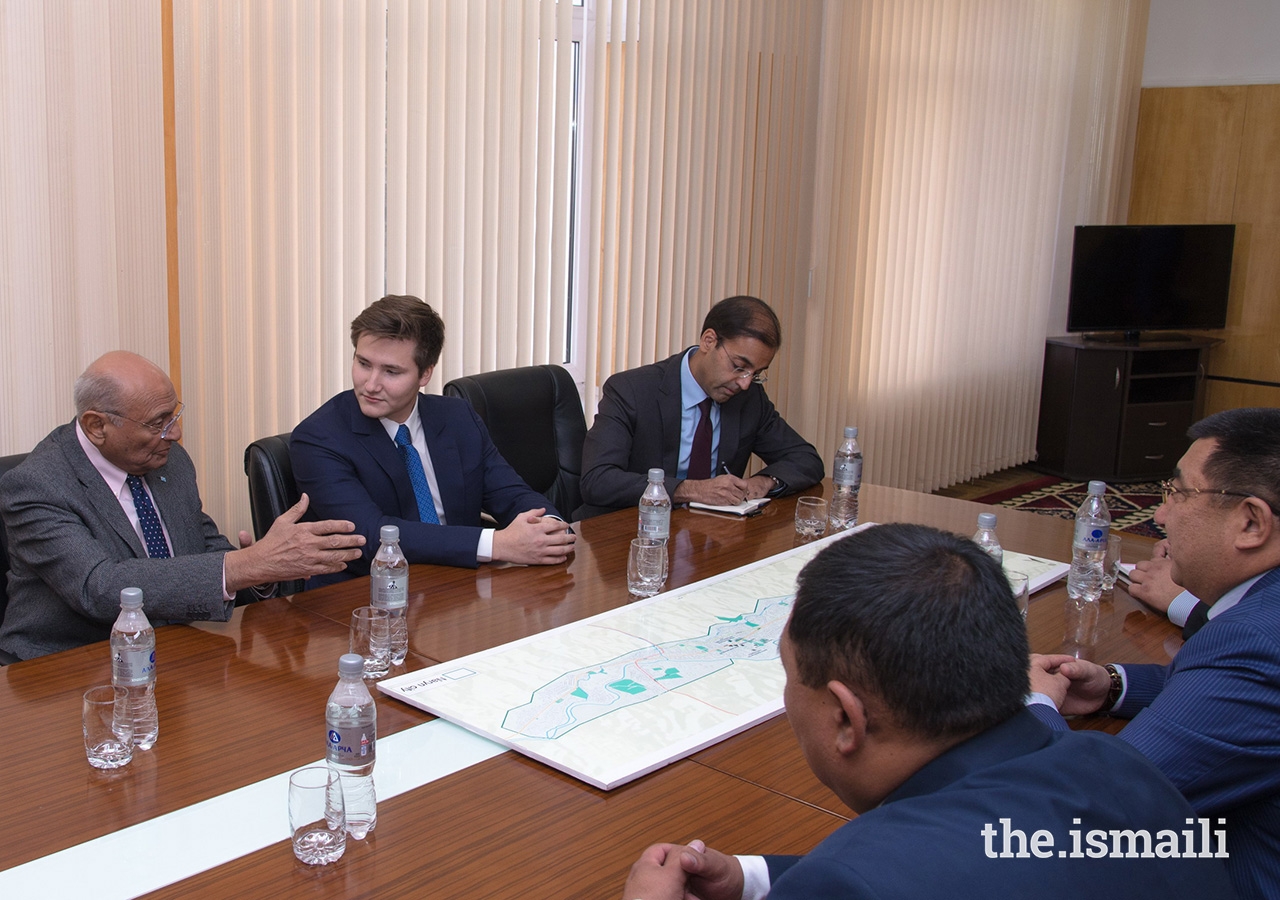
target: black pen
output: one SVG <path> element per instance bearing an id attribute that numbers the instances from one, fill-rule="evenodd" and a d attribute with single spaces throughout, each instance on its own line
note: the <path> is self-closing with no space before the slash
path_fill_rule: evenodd
<path id="1" fill-rule="evenodd" d="M 727 467 L 727 463 L 722 461 L 720 464 L 720 474 L 726 475 L 730 475 L 731 473 Z"/>

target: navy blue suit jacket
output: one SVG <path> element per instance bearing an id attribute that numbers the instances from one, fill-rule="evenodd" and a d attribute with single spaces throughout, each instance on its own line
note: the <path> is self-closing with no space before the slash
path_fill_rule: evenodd
<path id="1" fill-rule="evenodd" d="M 1169 781 L 1143 756 L 1110 735 L 1093 732 L 1054 731 L 1025 711 L 953 748 L 918 771 L 878 806 L 840 827 L 805 857 L 767 857 L 772 884 L 769 900 L 816 900 L 820 898 L 955 898 L 1032 897 L 1077 898 L 1122 897 L 1128 900 L 1162 900 L 1234 896 L 1221 859 L 1077 858 L 1073 830 L 1080 831 L 1079 853 L 1088 854 L 1090 830 L 1147 829 L 1154 845 L 1159 830 L 1182 831 L 1192 809 Z M 1004 858 L 1003 819 L 1009 819 L 1011 853 L 1027 852 L 1026 858 Z M 1052 845 L 1039 847 L 1042 857 L 1032 854 L 1032 836 L 1042 830 L 1052 836 Z M 982 835 L 988 823 L 996 830 L 993 839 Z"/>
<path id="2" fill-rule="evenodd" d="M 383 524 L 399 526 L 401 547 L 410 562 L 475 567 L 482 511 L 489 514 L 501 529 L 527 510 L 545 508 L 547 514 L 563 518 L 544 496 L 529 488 L 495 448 L 483 423 L 464 399 L 419 394 L 418 409 L 440 492 L 447 526 L 422 523 L 413 489 L 399 452 L 379 421 L 363 415 L 352 390 L 334 396 L 294 429 L 289 450 L 298 489 L 310 495 L 310 509 L 320 519 L 348 519 L 367 540 L 361 559 L 349 563 L 345 574 L 310 579 L 309 586 L 367 573 L 379 545 L 379 531 Z"/>
<path id="3" fill-rule="evenodd" d="M 1188 640 L 1169 665 L 1124 665 L 1127 688 L 1124 700 L 1112 714 L 1133 719 L 1118 735 L 1153 761 L 1181 790 L 1199 815 L 1227 819 L 1228 870 L 1241 897 L 1280 897 L 1280 568 L 1263 576 L 1235 606 L 1213 619 Z M 1057 728 L 1067 728 L 1066 722 L 1049 707 L 1037 704 L 1035 711 Z"/>

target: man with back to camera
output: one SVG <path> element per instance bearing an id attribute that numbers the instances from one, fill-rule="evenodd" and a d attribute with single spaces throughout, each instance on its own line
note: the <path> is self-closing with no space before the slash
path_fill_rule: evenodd
<path id="1" fill-rule="evenodd" d="M 1183 645 L 1169 665 L 1101 665 L 1063 655 L 1032 656 L 1032 689 L 1067 715 L 1105 713 L 1133 719 L 1118 735 L 1145 754 L 1177 785 L 1200 816 L 1226 819 L 1229 872 L 1240 897 L 1280 898 L 1280 408 L 1244 408 L 1220 412 L 1195 423 L 1187 433 L 1193 440 L 1166 489 L 1154 521 L 1166 528 L 1171 579 L 1210 605 L 1206 624 Z M 1068 727 L 1051 705 L 1037 701 L 1031 708 L 1054 728 Z"/>
<path id="2" fill-rule="evenodd" d="M 414 297 L 389 295 L 371 304 L 351 323 L 353 389 L 333 397 L 294 429 L 289 450 L 298 487 L 311 493 L 316 513 L 348 517 L 368 540 L 363 556 L 338 577 L 314 579 L 315 584 L 366 573 L 379 545 L 380 526 L 391 524 L 400 528 L 400 545 L 409 562 L 474 567 L 481 562 L 497 561 L 531 564 L 556 564 L 566 561 L 576 537 L 545 497 L 531 489 L 499 454 L 481 420 L 465 400 L 418 392 L 430 380 L 444 343 L 444 322 L 428 304 Z M 481 511 L 493 516 L 500 528 L 483 526 Z"/>
<path id="3" fill-rule="evenodd" d="M 1109 734 L 1053 731 L 1025 710 L 1027 634 L 1000 566 L 968 540 L 921 525 L 890 524 L 850 535 L 822 550 L 799 574 L 793 611 L 780 643 L 787 715 L 810 769 L 857 814 L 804 857 L 731 857 L 701 843 L 653 845 L 634 863 L 622 900 L 677 900 L 687 895 L 709 900 L 878 897 L 1036 897 L 1048 892 L 1059 898 L 1125 897 L 1131 900 L 1233 896 L 1220 858 L 1133 858 L 1111 853 L 1112 831 L 1143 830 L 1176 842 L 1192 811 L 1187 802 L 1147 759 Z M 1105 846 L 1097 859 L 1086 836 L 1096 830 Z"/>
<path id="4" fill-rule="evenodd" d="M 584 518 L 636 505 L 646 486 L 648 469 L 661 466 L 666 472 L 665 488 L 674 503 L 736 504 L 746 499 L 797 492 L 823 479 L 824 466 L 813 446 L 800 437 L 778 414 L 763 388 L 768 368 L 781 343 L 781 327 L 776 315 L 767 304 L 753 297 L 735 296 L 716 303 L 705 317 L 698 345 L 656 363 L 612 375 L 605 383 L 596 416 L 584 443 L 580 486 L 584 502 L 574 516 Z M 748 479 L 743 477 L 753 452 L 766 463 L 766 467 Z"/>
<path id="5" fill-rule="evenodd" d="M 75 382 L 76 420 L 53 430 L 22 463 L 0 478 L 0 506 L 10 547 L 9 604 L 0 633 L 0 647 L 24 660 L 108 638 L 123 587 L 142 588 L 146 613 L 154 625 L 193 620 L 227 620 L 233 608 L 236 593 L 252 586 L 342 570 L 364 542 L 349 521 L 298 522 L 310 502 L 306 496 L 281 516 L 257 544 L 246 531 L 239 534 L 241 549 L 235 550 L 203 511 L 191 459 L 180 445 L 183 407 L 168 376 L 153 363 L 131 352 L 113 351 L 93 362 Z"/>

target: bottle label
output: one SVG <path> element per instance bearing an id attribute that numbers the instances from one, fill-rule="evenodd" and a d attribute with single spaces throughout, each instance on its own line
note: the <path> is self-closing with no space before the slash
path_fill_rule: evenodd
<path id="1" fill-rule="evenodd" d="M 1091 552 L 1105 552 L 1107 546 L 1109 531 L 1108 524 L 1095 518 L 1082 516 L 1077 518 L 1075 528 L 1074 542 L 1076 547 Z"/>
<path id="2" fill-rule="evenodd" d="M 649 538 L 665 540 L 669 538 L 669 532 L 670 510 L 663 507 L 641 507 L 639 515 L 639 536 Z"/>
<path id="3" fill-rule="evenodd" d="M 407 573 L 399 575 L 388 575 L 376 574 L 371 576 L 371 605 L 376 608 L 389 609 L 404 608 L 407 604 Z"/>
<path id="4" fill-rule="evenodd" d="M 859 486 L 861 480 L 862 458 L 838 458 L 834 461 L 833 470 L 833 483 L 842 486 Z"/>
<path id="5" fill-rule="evenodd" d="M 367 727 L 353 726 L 343 729 L 330 725 L 327 730 L 327 740 L 328 744 L 327 761 L 347 765 L 366 765 L 376 762 L 376 726 Z"/>
<path id="6" fill-rule="evenodd" d="M 138 648 L 140 649 L 113 649 L 112 682 L 118 686 L 144 685 L 151 682 L 155 675 L 155 649 Z"/>

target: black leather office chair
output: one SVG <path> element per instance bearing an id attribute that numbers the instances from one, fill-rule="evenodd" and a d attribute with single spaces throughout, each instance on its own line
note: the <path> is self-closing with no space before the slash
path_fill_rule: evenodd
<path id="1" fill-rule="evenodd" d="M 582 449 L 586 431 L 583 409 L 575 383 L 567 371 L 558 365 L 542 365 L 502 370 L 454 379 L 444 386 L 443 394 L 466 399 L 485 423 L 497 449 L 529 486 L 543 494 L 564 516 L 570 516 L 581 503 L 579 484 L 581 473 Z"/>
<path id="2" fill-rule="evenodd" d="M 7 593 L 7 574 L 9 566 L 9 559 L 7 549 L 7 541 L 2 520 L 0 520 L 0 622 L 3 622 L 4 614 L 7 607 L 8 598 Z M 0 457 L 0 476 L 26 459 L 28 454 L 22 453 L 15 455 Z M 18 659 L 0 649 L 0 665 L 5 665 Z"/>
<path id="3" fill-rule="evenodd" d="M 262 538 L 278 516 L 297 503 L 300 497 L 293 475 L 289 449 L 290 433 L 285 433 L 256 440 L 245 449 L 244 470 L 248 478 L 251 513 L 255 540 Z M 305 582 L 298 580 L 279 583 L 279 594 L 291 594 L 303 590 Z"/>

